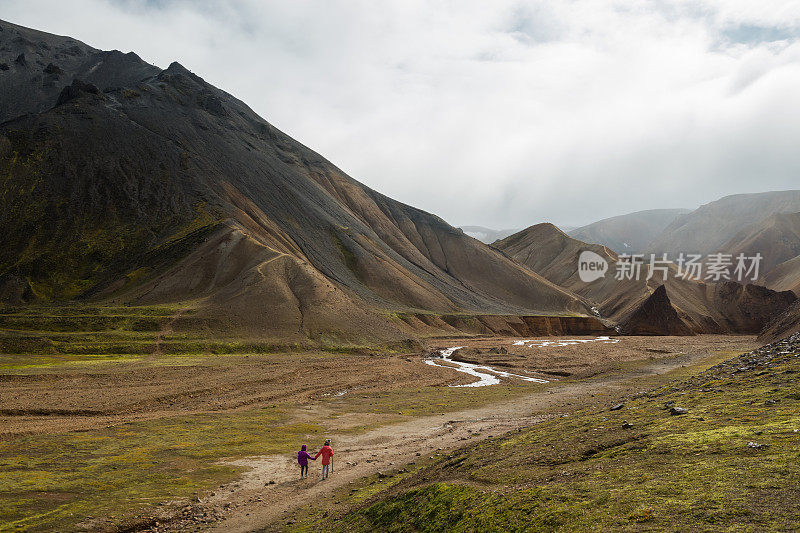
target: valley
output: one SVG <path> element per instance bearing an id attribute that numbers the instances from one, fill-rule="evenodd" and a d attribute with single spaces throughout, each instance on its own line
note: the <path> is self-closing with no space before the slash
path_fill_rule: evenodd
<path id="1" fill-rule="evenodd" d="M 419 347 L 271 345 L 268 339 L 208 337 L 172 329 L 193 313 L 184 307 L 112 308 L 71 306 L 3 314 L 0 410 L 1 501 L 3 530 L 188 528 L 203 525 L 246 531 L 283 519 L 296 508 L 298 490 L 318 495 L 424 456 L 428 457 L 566 413 L 583 406 L 602 406 L 625 394 L 707 366 L 732 354 L 755 346 L 752 336 L 614 337 L 612 345 L 593 336 L 526 338 L 485 335 L 430 337 Z M 322 438 L 333 438 L 337 452 L 336 473 L 324 487 L 314 477 L 299 485 L 290 457 L 301 441 L 314 446 Z M 477 378 L 427 363 L 439 350 L 458 345 L 451 358 L 499 370 L 504 376 L 491 386 L 465 388 Z M 182 510 L 187 506 L 203 508 L 187 519 Z M 537 376 L 537 381 L 520 380 L 516 375 Z"/>
<path id="2" fill-rule="evenodd" d="M 784 531 L 800 529 L 798 499 L 800 432 L 800 190 L 772 190 L 734 194 L 765 178 L 757 171 L 721 197 L 678 185 L 682 171 L 660 185 L 636 169 L 636 188 L 599 175 L 588 160 L 578 162 L 591 181 L 559 214 L 544 204 L 575 188 L 564 163 L 535 168 L 504 150 L 548 151 L 548 142 L 510 138 L 503 150 L 483 153 L 485 166 L 469 163 L 502 129 L 467 123 L 484 136 L 434 165 L 416 150 L 446 151 L 451 136 L 425 137 L 436 116 L 402 126 L 416 129 L 415 148 L 373 146 L 364 129 L 345 166 L 362 170 L 357 157 L 381 159 L 380 171 L 363 183 L 278 128 L 242 101 L 170 57 L 164 69 L 131 52 L 97 49 L 74 38 L 0 21 L 0 533 L 10 532 L 495 531 Z M 391 185 L 400 198 L 424 198 L 447 180 L 447 201 L 461 207 L 460 195 L 483 194 L 466 175 L 484 173 L 486 197 L 468 217 L 503 212 L 513 230 L 452 224 L 435 214 L 387 196 L 370 186 L 404 165 L 421 174 Z M 299 479 L 300 445 L 315 453 L 328 438 L 336 453 L 327 479 L 312 460 L 310 477 Z M 713 274 L 684 270 L 683 252 L 704 254 Z M 268 104 L 303 116 L 302 90 Z M 763 268 L 735 280 L 734 258 L 747 256 Z M 285 74 L 254 55 L 247 74 L 266 69 L 278 87 Z M 335 144 L 351 124 L 349 116 L 320 130 Z M 560 229 L 541 214 L 581 218 L 583 226 Z M 621 155 L 616 149 L 601 149 L 599 125 L 593 125 L 591 153 Z M 692 208 L 645 209 L 662 196 Z M 615 205 L 639 210 L 584 223 Z M 481 52 L 455 63 L 488 63 L 495 53 Z M 633 276 L 632 252 L 652 261 Z M 333 107 L 340 111 L 362 98 L 349 93 Z M 517 23 L 509 41 L 530 44 Z M 639 205 L 632 200 L 645 185 L 655 187 Z M 494 179 L 516 185 L 495 196 Z M 625 189 L 623 204 L 603 195 Z M 513 205 L 542 209 L 510 214 Z M 392 59 L 391 71 L 405 71 L 405 63 Z M 673 258 L 653 269 L 660 252 Z M 208 79 L 230 79 L 212 68 Z"/>

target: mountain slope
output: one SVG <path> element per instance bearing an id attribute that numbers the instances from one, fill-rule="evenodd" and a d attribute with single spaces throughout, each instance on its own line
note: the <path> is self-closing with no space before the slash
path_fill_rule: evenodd
<path id="1" fill-rule="evenodd" d="M 174 62 L 166 71 L 148 65 L 132 54 L 98 51 L 75 41 L 0 22 L 0 62 L 25 54 L 26 61 L 0 72 L 2 87 L 21 97 L 2 108 L 0 131 L 1 221 L 7 230 L 0 238 L 0 274 L 26 281 L 39 299 L 108 298 L 135 303 L 194 301 L 212 317 L 242 325 L 307 335 L 315 331 L 363 333 L 384 328 L 387 310 L 408 309 L 444 312 L 535 314 L 583 313 L 587 309 L 582 300 L 430 214 L 387 198 L 355 181 L 319 155 L 274 128 L 239 101 Z M 52 80 L 44 76 L 51 61 L 60 74 Z M 388 324 L 392 337 L 402 325 Z"/>
<path id="2" fill-rule="evenodd" d="M 731 254 L 735 257 L 741 253 L 750 258 L 759 252 L 762 257 L 759 272 L 763 275 L 768 273 L 776 266 L 800 255 L 800 213 L 777 213 L 758 223 L 748 227 L 738 233 L 731 239 L 720 247 L 720 251 Z"/>
<path id="3" fill-rule="evenodd" d="M 659 253 L 665 252 L 676 255 L 681 252 L 709 254 L 721 249 L 740 232 L 753 225 L 763 223 L 773 215 L 780 213 L 795 213 L 800 211 L 800 190 L 792 190 L 728 196 L 702 206 L 696 210 L 676 220 L 666 228 L 647 245 L 647 250 Z"/>
<path id="4" fill-rule="evenodd" d="M 765 285 L 775 290 L 791 290 L 796 294 L 800 294 L 800 255 L 776 266 L 767 273 L 765 277 Z"/>
<path id="5" fill-rule="evenodd" d="M 648 243 L 679 217 L 691 211 L 687 209 L 656 209 L 636 212 L 604 219 L 568 232 L 571 237 L 579 240 L 603 245 L 619 253 L 636 253 L 644 251 Z"/>

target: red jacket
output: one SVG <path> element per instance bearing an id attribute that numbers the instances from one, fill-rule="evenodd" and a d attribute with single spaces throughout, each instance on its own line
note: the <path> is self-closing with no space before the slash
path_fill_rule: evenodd
<path id="1" fill-rule="evenodd" d="M 329 445 L 325 445 L 319 451 L 314 458 L 315 459 L 322 455 L 322 465 L 329 465 L 331 462 L 331 458 L 334 454 L 333 450 Z"/>

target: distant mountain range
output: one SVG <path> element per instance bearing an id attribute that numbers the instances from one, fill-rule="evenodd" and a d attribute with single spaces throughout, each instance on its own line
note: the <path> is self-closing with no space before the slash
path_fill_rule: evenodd
<path id="1" fill-rule="evenodd" d="M 691 331 L 697 333 L 758 333 L 797 299 L 792 292 L 779 292 L 753 285 L 747 286 L 733 281 L 722 283 L 706 283 L 702 280 L 678 278 L 674 264 L 669 270 L 665 279 L 660 273 L 648 280 L 646 266 L 637 279 L 616 279 L 618 255 L 607 247 L 580 241 L 569 236 L 551 224 L 544 223 L 535 225 L 493 244 L 499 250 L 555 283 L 593 302 L 599 314 L 613 323 L 632 326 L 627 333 L 646 334 L 673 334 L 677 331 Z M 604 277 L 590 282 L 581 281 L 578 272 L 578 257 L 584 251 L 594 252 L 610 265 Z M 652 314 L 654 309 L 662 311 L 663 317 L 648 326 L 638 314 L 644 313 L 647 320 L 659 319 Z M 664 284 L 665 295 L 653 300 L 649 299 Z"/>
<path id="2" fill-rule="evenodd" d="M 639 253 L 647 250 L 650 243 L 678 218 L 691 212 L 689 209 L 655 209 L 635 212 L 628 214 L 607 218 L 567 232 L 572 237 L 582 241 L 601 244 L 619 253 Z"/>
<path id="3" fill-rule="evenodd" d="M 755 282 L 775 291 L 791 291 L 800 296 L 800 191 L 779 191 L 728 196 L 691 211 L 683 209 L 641 211 L 602 220 L 565 234 L 550 224 L 538 224 L 494 243 L 495 247 L 552 281 L 596 303 L 602 314 L 620 324 L 654 291 L 657 284 L 653 281 L 637 283 L 605 279 L 586 285 L 578 279 L 575 265 L 580 251 L 591 249 L 615 265 L 617 254 L 643 254 L 646 262 L 651 254 L 667 253 L 669 259 L 676 261 L 680 253 L 700 253 L 707 262 L 708 254 L 719 253 L 729 254 L 732 260 L 740 254 L 750 258 L 760 253 L 759 277 Z M 672 277 L 666 284 L 667 298 L 676 308 L 681 318 L 695 331 L 742 330 L 748 316 L 761 315 L 761 319 L 751 323 L 751 331 L 756 332 L 776 316 L 761 303 L 757 304 L 759 311 L 747 307 L 757 300 L 771 301 L 772 295 L 744 291 L 740 296 L 734 284 L 728 284 L 722 293 L 717 292 L 723 285 L 706 284 L 706 280 L 683 280 Z M 772 328 L 768 341 L 800 329 L 800 309 L 793 305 L 781 319 L 781 326 Z M 777 309 L 784 311 L 785 303 L 777 303 Z"/>

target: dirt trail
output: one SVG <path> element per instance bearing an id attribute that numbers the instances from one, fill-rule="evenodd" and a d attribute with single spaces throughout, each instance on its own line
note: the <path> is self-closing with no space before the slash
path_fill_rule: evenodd
<path id="1" fill-rule="evenodd" d="M 320 479 L 320 465 L 312 462 L 310 477 L 305 480 L 298 480 L 298 469 L 292 456 L 285 455 L 258 457 L 239 460 L 233 464 L 252 468 L 237 481 L 218 489 L 211 497 L 204 501 L 204 505 L 221 509 L 228 507 L 226 518 L 206 527 L 212 531 L 239 532 L 280 530 L 284 527 L 291 511 L 310 502 L 327 496 L 352 481 L 417 460 L 420 455 L 426 458 L 436 454 L 539 422 L 551 416 L 559 416 L 581 406 L 599 403 L 603 405 L 624 394 L 639 391 L 634 380 L 648 375 L 663 374 L 682 366 L 700 363 L 709 354 L 694 354 L 652 362 L 634 371 L 577 382 L 554 383 L 541 392 L 479 408 L 419 418 L 379 428 L 362 434 L 340 436 L 332 435 L 335 452 L 333 473 L 325 482 Z M 305 408 L 298 410 L 301 416 L 324 417 L 326 413 L 318 409 L 311 413 Z"/>
<path id="2" fill-rule="evenodd" d="M 184 313 L 186 313 L 190 308 L 186 307 L 177 310 L 167 321 L 156 334 L 154 342 L 154 347 L 149 359 L 151 359 L 157 356 L 163 355 L 161 345 L 165 336 L 173 333 L 173 324 L 180 319 Z"/>

